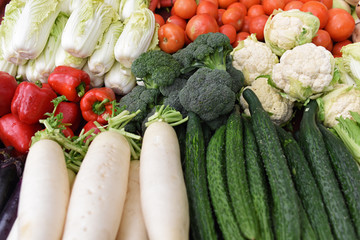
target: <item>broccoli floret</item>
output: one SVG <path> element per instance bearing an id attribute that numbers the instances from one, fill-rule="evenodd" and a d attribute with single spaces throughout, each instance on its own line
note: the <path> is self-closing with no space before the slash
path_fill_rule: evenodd
<path id="1" fill-rule="evenodd" d="M 177 92 L 181 90 L 185 85 L 187 81 L 187 79 L 182 77 L 179 77 L 174 80 L 173 84 L 166 86 L 161 86 L 159 89 L 162 95 L 165 96 L 169 96 L 172 92 L 177 91 Z"/>
<path id="2" fill-rule="evenodd" d="M 125 107 L 128 111 L 132 112 L 136 112 L 138 109 L 142 111 L 136 115 L 131 121 L 128 125 L 130 126 L 125 130 L 132 132 L 141 129 L 141 123 L 146 117 L 148 113 L 157 103 L 160 93 L 158 89 L 148 89 L 143 86 L 137 85 L 127 94 L 120 99 L 119 103 L 119 107 Z"/>
<path id="3" fill-rule="evenodd" d="M 184 117 L 187 115 L 187 112 L 182 105 L 180 101 L 179 94 L 180 90 L 175 91 L 171 92 L 168 96 L 164 97 L 163 104 L 163 105 L 172 107 L 173 108 L 180 112 Z"/>
<path id="4" fill-rule="evenodd" d="M 182 64 L 183 68 L 181 69 L 182 73 L 186 73 L 194 69 L 203 67 L 207 67 L 213 69 L 217 69 L 226 70 L 226 63 L 229 59 L 227 57 L 233 49 L 229 39 L 226 35 L 218 32 L 214 33 L 210 32 L 210 33 L 200 35 L 191 43 L 185 47 L 173 54 L 173 57 L 177 60 Z"/>
<path id="5" fill-rule="evenodd" d="M 228 62 L 227 60 L 226 70 L 230 75 L 233 79 L 233 84 L 231 88 L 237 94 L 244 85 L 244 83 L 245 79 L 243 74 L 242 71 L 239 70 L 234 67 L 233 68 L 232 61 L 230 60 Z M 228 57 L 230 58 L 230 56 Z"/>
<path id="6" fill-rule="evenodd" d="M 205 121 L 211 121 L 225 114 L 228 114 L 234 107 L 236 99 L 236 93 L 232 90 L 233 80 L 229 73 L 227 71 L 207 68 L 200 68 L 189 78 L 185 86 L 179 93 L 180 102 L 186 111 L 191 111 L 199 115 L 200 118 Z"/>
<path id="7" fill-rule="evenodd" d="M 147 88 L 157 89 L 161 86 L 171 85 L 176 77 L 180 75 L 181 64 L 170 54 L 159 50 L 153 50 L 142 53 L 132 64 L 131 70 L 135 77 L 142 80 Z"/>

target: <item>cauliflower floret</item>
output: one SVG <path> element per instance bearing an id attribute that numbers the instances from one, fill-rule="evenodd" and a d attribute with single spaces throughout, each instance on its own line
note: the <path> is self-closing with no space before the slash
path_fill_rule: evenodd
<path id="1" fill-rule="evenodd" d="M 233 49 L 231 54 L 233 57 L 233 61 L 232 63 L 235 68 L 243 72 L 245 80 L 245 85 L 251 85 L 255 78 L 261 75 L 271 75 L 272 69 L 275 64 L 279 62 L 278 58 L 265 43 L 257 41 L 256 36 L 253 34 L 247 38 L 239 43 L 237 47 Z"/>
<path id="2" fill-rule="evenodd" d="M 276 86 L 278 88 L 282 90 L 290 97 L 297 101 L 304 102 L 310 98 L 316 98 L 322 94 L 325 90 L 330 90 L 333 84 L 333 77 L 335 62 L 333 55 L 322 46 L 317 46 L 311 42 L 303 45 L 298 46 L 291 50 L 285 52 L 280 59 L 280 63 L 276 64 L 273 68 L 272 75 L 272 80 Z"/>
<path id="3" fill-rule="evenodd" d="M 257 96 L 262 104 L 264 110 L 270 114 L 270 118 L 275 124 L 280 125 L 287 122 L 291 119 L 293 112 L 293 108 L 294 102 L 286 98 L 282 97 L 278 90 L 274 88 L 267 83 L 267 78 L 257 78 L 252 84 L 244 89 L 249 88 L 254 91 Z M 250 116 L 248 104 L 241 94 L 240 99 L 240 104 L 243 109 L 245 114 Z"/>
<path id="4" fill-rule="evenodd" d="M 348 118 L 352 119 L 350 111 L 360 113 L 360 89 L 352 85 L 338 84 L 333 90 L 325 94 L 325 95 L 318 99 L 320 108 L 319 110 L 320 118 L 323 122 L 326 127 L 332 127 L 338 123 L 337 119 L 341 116 L 344 118 Z"/>
<path id="5" fill-rule="evenodd" d="M 264 30 L 264 36 L 265 42 L 276 55 L 280 56 L 287 50 L 293 49 L 295 47 L 306 43 L 310 43 L 317 32 L 320 26 L 320 22 L 318 18 L 312 14 L 308 12 L 303 12 L 297 9 L 287 11 L 277 10 L 270 16 L 265 25 Z"/>

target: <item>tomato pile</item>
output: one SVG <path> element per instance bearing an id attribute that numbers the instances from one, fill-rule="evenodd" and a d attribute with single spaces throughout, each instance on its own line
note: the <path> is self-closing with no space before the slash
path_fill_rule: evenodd
<path id="1" fill-rule="evenodd" d="M 337 8 L 332 8 L 333 4 L 333 0 L 223 0 L 189 0 L 174 0 L 170 2 L 163 0 L 153 0 L 153 6 L 157 23 L 160 25 L 158 33 L 159 39 L 159 45 L 162 50 L 169 53 L 173 53 L 182 48 L 195 39 L 198 35 L 210 32 L 220 32 L 226 34 L 229 38 L 232 45 L 236 47 L 239 41 L 254 33 L 259 41 L 264 41 L 264 36 L 263 32 L 265 24 L 268 18 L 274 10 L 279 9 L 285 10 L 298 9 L 305 12 L 310 12 L 319 18 L 320 22 L 320 28 L 316 36 L 313 40 L 314 44 L 324 47 L 333 53 L 336 58 L 341 56 L 340 50 L 342 46 L 351 43 L 350 37 L 355 27 L 355 22 L 350 13 L 343 9 Z"/>

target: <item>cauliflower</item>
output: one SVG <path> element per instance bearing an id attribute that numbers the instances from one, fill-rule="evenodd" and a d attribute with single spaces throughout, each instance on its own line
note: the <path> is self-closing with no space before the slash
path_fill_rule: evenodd
<path id="1" fill-rule="evenodd" d="M 352 119 L 350 112 L 356 112 L 360 114 L 360 88 L 353 85 L 338 84 L 333 90 L 323 95 L 322 97 L 317 99 L 319 106 L 319 118 L 323 123 L 326 127 L 332 127 L 338 123 L 338 119 L 341 115 L 344 119 L 348 118 Z"/>
<path id="2" fill-rule="evenodd" d="M 295 47 L 303 44 L 312 42 L 313 37 L 315 37 L 320 25 L 319 19 L 314 15 L 308 12 L 303 12 L 297 9 L 292 9 L 294 10 L 282 11 L 283 10 L 274 11 L 272 15 L 268 19 L 265 25 L 264 30 L 264 36 L 265 42 L 276 55 L 280 56 L 287 50 L 293 49 Z"/>
<path id="3" fill-rule="evenodd" d="M 265 111 L 266 111 L 270 114 L 270 118 L 275 124 L 280 125 L 289 121 L 293 114 L 293 108 L 294 102 L 286 98 L 282 97 L 279 91 L 267 83 L 267 78 L 260 77 L 253 82 L 251 86 L 244 87 L 252 89 L 259 99 Z M 240 104 L 243 109 L 246 115 L 250 115 L 249 108 L 247 103 L 241 94 L 240 99 Z"/>
<path id="4" fill-rule="evenodd" d="M 239 43 L 237 47 L 232 50 L 231 54 L 233 58 L 232 64 L 235 68 L 243 72 L 245 80 L 245 85 L 250 85 L 258 76 L 263 75 L 271 75 L 271 72 L 274 65 L 279 62 L 278 58 L 265 43 L 257 41 L 256 36 L 253 34 L 247 38 Z"/>
<path id="5" fill-rule="evenodd" d="M 322 46 L 317 46 L 312 43 L 308 43 L 296 47 L 291 50 L 287 50 L 282 56 L 279 63 L 274 65 L 272 73 L 272 78 L 273 84 L 287 94 L 291 99 L 301 102 L 305 102 L 310 99 L 314 99 L 318 97 L 326 91 L 331 90 L 333 85 L 337 81 L 333 81 L 334 77 L 335 60 L 332 54 Z"/>

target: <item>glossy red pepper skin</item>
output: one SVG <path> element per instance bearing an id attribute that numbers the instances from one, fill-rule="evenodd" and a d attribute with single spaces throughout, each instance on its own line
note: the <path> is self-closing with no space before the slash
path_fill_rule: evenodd
<path id="1" fill-rule="evenodd" d="M 31 82 L 21 82 L 18 86 L 13 97 L 11 105 L 11 112 L 19 117 L 20 121 L 25 123 L 30 124 L 38 123 L 40 119 L 47 118 L 43 115 L 48 112 L 52 112 L 54 107 L 52 100 L 57 97 L 56 93 L 51 89 L 46 87 L 42 88 Z"/>
<path id="2" fill-rule="evenodd" d="M 79 102 L 82 97 L 85 93 L 85 92 L 89 90 L 90 86 L 90 76 L 85 71 L 68 66 L 57 66 L 54 70 L 48 77 L 48 84 L 52 87 L 54 91 L 60 95 L 64 95 L 69 101 L 75 102 Z"/>
<path id="3" fill-rule="evenodd" d="M 82 120 L 82 117 L 80 108 L 79 103 L 71 102 L 60 102 L 56 109 L 55 114 L 55 116 L 61 113 L 63 114 L 63 118 L 62 122 L 64 123 L 68 123 L 72 124 L 68 127 L 74 132 L 75 132 L 77 131 Z"/>
<path id="4" fill-rule="evenodd" d="M 13 146 L 16 151 L 23 154 L 28 152 L 30 145 L 31 141 L 31 137 L 38 131 L 42 129 L 41 123 L 31 124 L 27 124 L 21 121 L 16 115 L 10 113 L 5 115 L 0 118 L 0 138 L 2 142 L 3 142 L 5 146 Z"/>
<path id="5" fill-rule="evenodd" d="M 87 121 L 96 121 L 102 124 L 106 124 L 107 122 L 106 118 L 112 115 L 112 101 L 115 100 L 115 94 L 112 89 L 107 87 L 101 88 L 94 88 L 85 93 L 83 97 L 80 102 L 80 106 L 83 118 Z"/>
<path id="6" fill-rule="evenodd" d="M 11 112 L 11 103 L 17 87 L 18 85 L 15 78 L 11 75 L 6 72 L 0 71 L 0 117 L 6 114 Z"/>

